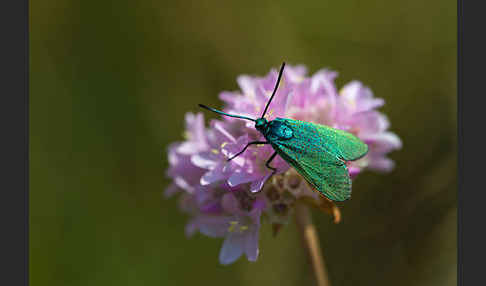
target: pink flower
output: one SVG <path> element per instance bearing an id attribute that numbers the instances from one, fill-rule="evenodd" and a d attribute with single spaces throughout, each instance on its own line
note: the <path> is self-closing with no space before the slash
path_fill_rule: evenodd
<path id="1" fill-rule="evenodd" d="M 174 181 L 165 192 L 169 195 L 182 190 L 181 208 L 193 216 L 186 229 L 189 236 L 198 231 L 207 236 L 225 238 L 220 254 L 220 263 L 225 264 L 232 263 L 244 253 L 250 261 L 256 261 L 258 254 L 258 236 L 261 215 L 265 214 L 271 223 L 285 222 L 296 198 L 311 197 L 317 201 L 321 198 L 303 182 L 292 183 L 293 174 L 289 165 L 278 155 L 271 163 L 278 170 L 271 184 L 265 184 L 273 172 L 264 165 L 274 150 L 270 145 L 252 146 L 233 160 L 227 161 L 252 141 L 266 141 L 254 127 L 254 122 L 224 116 L 219 120 L 211 121 L 209 127 L 205 127 L 203 115 L 187 113 L 186 118 L 186 140 L 169 146 L 169 169 L 167 173 Z M 386 116 L 376 109 L 384 105 L 384 100 L 374 97 L 370 89 L 357 81 L 352 81 L 338 91 L 334 82 L 338 73 L 323 69 L 308 77 L 305 66 L 286 66 L 280 85 L 265 117 L 269 120 L 279 117 L 297 119 L 326 125 L 353 133 L 369 146 L 369 151 L 362 159 L 348 163 L 348 169 L 353 180 L 362 170 L 391 171 L 395 163 L 386 156 L 389 152 L 401 148 L 402 143 L 398 136 L 388 130 L 390 125 Z M 255 118 L 260 117 L 273 90 L 278 76 L 277 70 L 273 69 L 264 77 L 243 75 L 236 78 L 241 91 L 222 92 L 219 96 L 223 103 L 223 112 Z M 282 177 L 285 183 L 283 188 L 276 183 Z"/>
<path id="2" fill-rule="evenodd" d="M 227 193 L 222 200 L 225 211 L 232 214 L 226 222 L 228 226 L 227 230 L 219 258 L 221 264 L 229 264 L 235 261 L 244 253 L 245 253 L 249 261 L 256 261 L 258 256 L 258 242 L 260 223 L 260 217 L 265 205 L 263 199 L 257 198 L 250 211 L 242 210 L 240 206 L 239 202 L 234 193 Z M 239 192 L 243 194 L 244 190 Z"/>
<path id="3" fill-rule="evenodd" d="M 252 197 L 244 190 L 233 190 L 222 188 L 212 188 L 214 189 L 196 191 L 193 195 L 184 195 L 181 204 L 181 208 L 194 216 L 186 227 L 186 235 L 191 236 L 197 231 L 209 237 L 225 237 L 219 259 L 221 264 L 229 264 L 235 261 L 244 253 L 250 261 L 256 261 L 258 254 L 258 239 L 260 224 L 260 217 L 265 207 L 265 198 L 262 196 Z"/>
<path id="4" fill-rule="evenodd" d="M 206 130 L 204 126 L 204 118 L 202 114 L 194 115 L 188 112 L 185 117 L 186 121 L 186 130 L 184 133 L 186 141 L 179 143 L 174 143 L 169 146 L 168 153 L 169 168 L 166 174 L 173 179 L 173 183 L 166 189 L 165 196 L 171 196 L 179 190 L 184 190 L 189 193 L 193 192 L 195 187 L 199 184 L 199 177 L 203 174 L 204 170 L 198 167 L 191 162 L 191 156 L 196 154 L 208 148 Z"/>

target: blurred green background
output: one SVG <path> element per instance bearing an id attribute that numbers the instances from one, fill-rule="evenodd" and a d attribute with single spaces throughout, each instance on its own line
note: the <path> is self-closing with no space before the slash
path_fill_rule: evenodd
<path id="1" fill-rule="evenodd" d="M 76 1 L 46 0 L 31 1 L 30 104 L 30 285 L 264 285 L 308 285 L 314 282 L 294 224 L 284 228 L 275 240 L 268 225 L 263 226 L 260 243 L 261 252 L 258 262 L 250 263 L 244 258 L 230 266 L 218 265 L 218 253 L 223 240 L 198 236 L 187 240 L 183 231 L 187 218 L 178 211 L 176 199 L 165 200 L 161 195 L 168 182 L 165 176 L 167 165 L 165 150 L 170 142 L 182 140 L 184 113 L 198 111 L 197 102 L 221 107 L 217 94 L 224 90 L 237 90 L 236 76 L 240 74 L 263 75 L 283 62 L 307 65 L 310 73 L 325 67 L 339 71 L 338 87 L 353 79 L 359 79 L 387 102 L 382 109 L 391 121 L 391 130 L 402 138 L 405 147 L 389 156 L 397 162 L 391 174 L 363 173 L 355 182 L 353 199 L 342 206 L 343 222 L 333 226 L 329 216 L 314 212 L 332 285 L 456 285 L 456 1 L 409 1 L 210 1 Z"/>

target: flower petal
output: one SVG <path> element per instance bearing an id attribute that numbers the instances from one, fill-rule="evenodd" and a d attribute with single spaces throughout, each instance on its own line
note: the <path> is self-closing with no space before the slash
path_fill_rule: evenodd
<path id="1" fill-rule="evenodd" d="M 236 140 L 235 140 L 231 143 L 224 144 L 221 149 L 222 149 L 222 154 L 228 157 L 232 157 L 233 156 L 239 152 L 247 145 L 248 141 L 248 134 L 243 134 L 245 135 L 241 136 Z"/>
<path id="2" fill-rule="evenodd" d="M 230 142 L 234 142 L 236 141 L 233 135 L 231 135 L 222 123 L 223 122 L 216 121 L 213 125 L 214 129 L 220 132 L 224 137 L 223 141 L 224 140 L 229 140 Z"/>
<path id="3" fill-rule="evenodd" d="M 242 75 L 237 77 L 237 82 L 244 95 L 249 96 L 254 96 L 255 89 L 256 87 L 256 83 L 254 79 L 250 76 L 246 75 Z"/>
<path id="4" fill-rule="evenodd" d="M 259 234 L 259 230 L 260 229 L 256 228 L 248 231 L 250 232 L 246 234 L 245 241 L 245 253 L 248 259 L 248 260 L 253 262 L 257 260 L 259 252 L 258 243 Z"/>
<path id="5" fill-rule="evenodd" d="M 259 192 L 262 188 L 264 184 L 268 179 L 271 175 L 273 173 L 269 172 L 268 174 L 252 182 L 251 186 L 250 187 L 250 191 L 254 193 L 257 192 Z"/>
<path id="6" fill-rule="evenodd" d="M 200 168 L 207 169 L 213 169 L 217 164 L 217 159 L 215 155 L 213 153 L 209 152 L 203 152 L 191 156 L 190 161 L 191 159 L 191 163 Z"/>
<path id="7" fill-rule="evenodd" d="M 371 148 L 373 152 L 383 153 L 387 153 L 393 150 L 397 149 L 401 149 L 402 145 L 402 143 L 400 139 L 396 134 L 389 132 L 385 132 L 372 136 L 368 136 L 367 135 L 366 140 L 371 142 Z"/>
<path id="8" fill-rule="evenodd" d="M 349 166 L 348 168 L 349 174 L 351 179 L 353 179 L 361 172 L 361 168 L 353 166 Z"/>
<path id="9" fill-rule="evenodd" d="M 378 171 L 388 172 L 392 170 L 394 167 L 394 161 L 388 158 L 384 157 L 377 157 L 373 158 L 370 158 L 368 167 L 372 169 L 374 169 Z"/>
<path id="10" fill-rule="evenodd" d="M 192 126 L 191 131 L 192 132 L 194 137 L 193 140 L 199 142 L 201 147 L 205 149 L 206 143 L 206 138 L 205 136 L 206 132 L 204 118 L 204 114 L 202 113 L 198 113 L 195 115 L 195 119 Z"/>
<path id="11" fill-rule="evenodd" d="M 361 138 L 366 138 L 369 136 L 373 136 L 380 132 L 385 131 L 390 125 L 387 117 L 383 114 L 379 112 L 375 111 L 369 111 L 367 112 L 358 113 L 352 116 L 349 120 L 359 130 L 358 135 Z"/>
<path id="12" fill-rule="evenodd" d="M 200 184 L 204 186 L 204 185 L 208 185 L 213 183 L 219 181 L 223 180 L 225 178 L 225 174 L 223 173 L 222 166 L 218 165 L 216 168 L 205 173 L 200 179 Z"/>
<path id="13" fill-rule="evenodd" d="M 194 143 L 190 141 L 188 141 L 181 143 L 177 148 L 177 152 L 181 154 L 188 155 L 190 155 L 196 152 L 195 144 Z"/>
<path id="14" fill-rule="evenodd" d="M 201 211 L 202 212 L 206 214 L 211 214 L 218 215 L 222 210 L 221 205 L 219 201 L 210 201 L 201 205 L 200 209 Z"/>
<path id="15" fill-rule="evenodd" d="M 216 216 L 204 215 L 200 215 L 198 218 L 199 231 L 203 234 L 210 237 L 220 237 L 224 236 L 228 232 L 228 228 L 229 222 L 231 218 L 227 216 Z"/>
<path id="16" fill-rule="evenodd" d="M 245 245 L 245 241 L 242 236 L 236 233 L 230 233 L 226 238 L 223 243 L 223 245 L 220 251 L 219 260 L 221 264 L 226 265 L 230 264 L 236 261 L 243 253 Z"/>
<path id="17" fill-rule="evenodd" d="M 307 72 L 307 68 L 303 65 L 299 65 L 295 66 L 288 66 L 285 70 L 285 75 L 287 76 L 288 80 L 295 84 L 300 83 L 304 78 Z"/>
<path id="18" fill-rule="evenodd" d="M 168 186 L 164 192 L 164 196 L 167 198 L 171 197 L 172 196 L 177 193 L 177 192 L 181 190 L 174 184 L 171 184 L 169 187 Z"/>
<path id="19" fill-rule="evenodd" d="M 175 177 L 174 179 L 174 183 L 180 188 L 185 190 L 190 193 L 192 193 L 194 191 L 194 187 L 189 184 L 186 180 L 181 177 Z"/>
<path id="20" fill-rule="evenodd" d="M 186 225 L 185 229 L 185 233 L 188 238 L 193 236 L 197 230 L 199 226 L 197 224 L 197 220 L 193 219 Z"/>
<path id="21" fill-rule="evenodd" d="M 228 180 L 228 184 L 232 187 L 234 187 L 241 184 L 250 182 L 251 181 L 254 179 L 254 176 L 245 172 L 235 172 L 230 176 Z"/>

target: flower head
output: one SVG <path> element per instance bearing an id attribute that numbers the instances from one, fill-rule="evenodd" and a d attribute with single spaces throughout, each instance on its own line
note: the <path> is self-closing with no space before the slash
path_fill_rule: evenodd
<path id="1" fill-rule="evenodd" d="M 209 127 L 205 127 L 203 113 L 194 114 L 188 113 L 186 117 L 186 140 L 169 146 L 169 169 L 167 173 L 174 181 L 166 191 L 167 196 L 182 190 L 181 208 L 192 217 L 186 229 L 188 235 L 198 232 L 211 237 L 225 237 L 220 254 L 220 263 L 225 264 L 232 263 L 244 253 L 250 261 L 256 261 L 258 254 L 258 235 L 262 216 L 275 226 L 285 225 L 296 201 L 304 200 L 333 215 L 335 222 L 339 222 L 339 212 L 336 206 L 313 190 L 287 162 L 278 156 L 271 163 L 278 170 L 274 176 L 265 164 L 274 151 L 269 144 L 253 146 L 232 160 L 228 160 L 243 149 L 251 141 L 265 141 L 261 133 L 256 130 L 253 122 L 230 117 L 211 121 Z M 384 104 L 384 99 L 375 98 L 369 88 L 357 81 L 349 82 L 338 92 L 334 83 L 338 73 L 324 69 L 308 77 L 305 66 L 286 66 L 278 89 L 265 117 L 269 121 L 278 117 L 296 119 L 325 125 L 352 133 L 369 146 L 367 155 L 356 161 L 346 162 L 352 180 L 364 169 L 389 172 L 394 166 L 393 161 L 385 157 L 390 151 L 401 148 L 401 141 L 395 134 L 388 131 L 389 121 L 385 115 L 376 110 Z M 242 75 L 236 79 L 241 90 L 234 92 L 222 92 L 219 97 L 223 102 L 223 112 L 254 118 L 260 118 L 273 90 L 278 76 L 277 70 L 272 70 L 264 77 Z"/>

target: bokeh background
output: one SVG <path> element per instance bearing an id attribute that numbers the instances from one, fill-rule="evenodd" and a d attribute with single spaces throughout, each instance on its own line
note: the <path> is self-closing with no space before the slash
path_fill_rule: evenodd
<path id="1" fill-rule="evenodd" d="M 403 149 L 391 154 L 397 165 L 391 174 L 362 173 L 355 182 L 353 199 L 342 206 L 343 222 L 334 226 L 327 215 L 313 212 L 332 285 L 456 285 L 456 0 L 420 1 L 357 0 L 349 1 L 90 1 L 45 0 L 31 1 L 30 60 L 30 285 L 104 285 L 308 285 L 314 282 L 294 224 L 288 225 L 274 240 L 269 225 L 263 226 L 260 243 L 261 252 L 258 262 L 250 263 L 244 258 L 230 266 L 218 265 L 218 253 L 223 240 L 197 236 L 187 240 L 184 234 L 185 217 L 177 210 L 177 199 L 164 200 L 162 193 L 168 182 L 165 176 L 167 161 L 165 153 L 168 143 L 182 139 L 184 113 L 197 111 L 197 102 L 220 107 L 217 95 L 224 90 L 237 90 L 236 75 L 243 74 L 263 75 L 283 62 L 307 65 L 310 73 L 325 67 L 339 71 L 338 86 L 356 78 L 371 87 L 376 96 L 387 100 L 382 110 L 391 119 L 391 129 L 403 139 Z"/>

